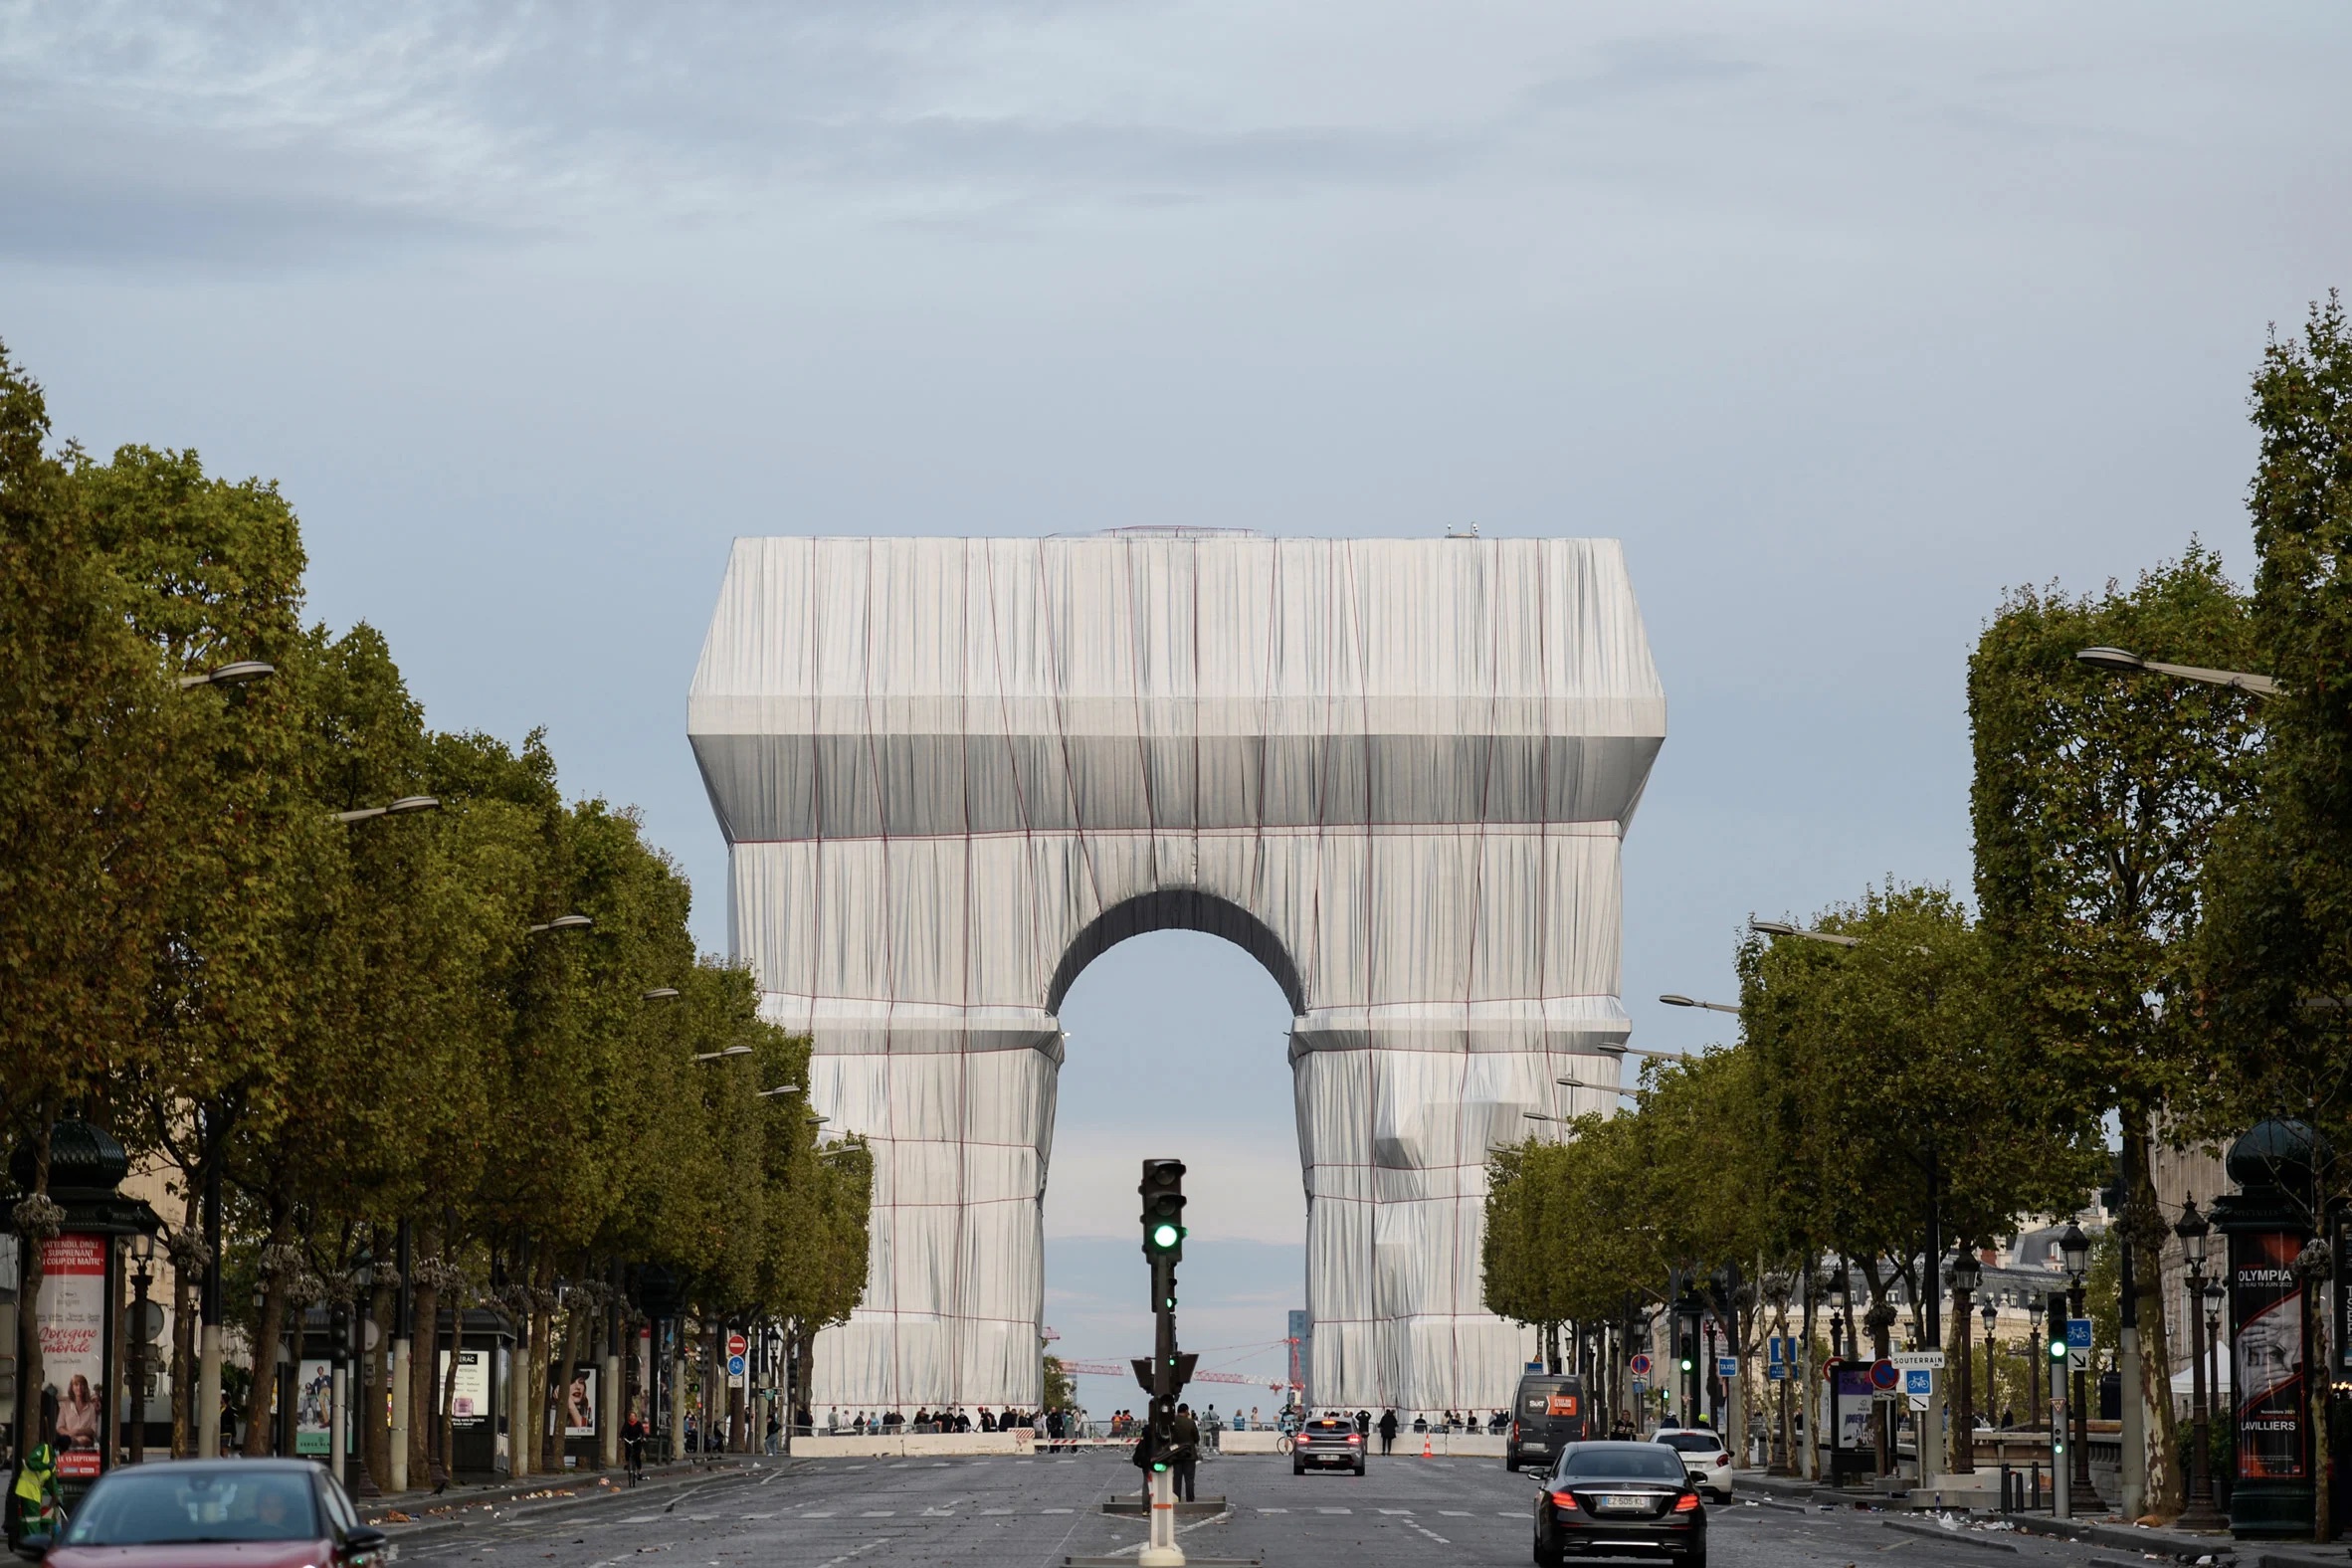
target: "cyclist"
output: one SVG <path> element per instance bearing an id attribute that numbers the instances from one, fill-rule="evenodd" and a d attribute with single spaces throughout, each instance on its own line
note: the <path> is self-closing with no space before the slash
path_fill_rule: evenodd
<path id="1" fill-rule="evenodd" d="M 640 1412 L 633 1410 L 622 1430 L 622 1439 L 629 1481 L 634 1484 L 642 1478 L 644 1468 L 644 1449 L 647 1432 L 646 1424 Z"/>

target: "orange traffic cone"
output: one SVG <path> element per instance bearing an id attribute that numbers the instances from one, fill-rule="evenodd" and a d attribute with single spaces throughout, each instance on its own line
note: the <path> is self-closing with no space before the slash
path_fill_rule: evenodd
<path id="1" fill-rule="evenodd" d="M 1431 1438 L 1429 1432 L 1425 1429 L 1424 1436 L 1424 1442 L 1421 1457 L 1426 1459 L 1434 1457 L 1431 1444 Z"/>

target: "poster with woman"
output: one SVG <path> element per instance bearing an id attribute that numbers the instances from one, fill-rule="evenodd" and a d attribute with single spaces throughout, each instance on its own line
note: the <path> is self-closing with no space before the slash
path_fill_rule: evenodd
<path id="1" fill-rule="evenodd" d="M 2307 1473 L 2304 1427 L 2304 1296 L 2291 1269 L 2304 1240 L 2292 1232 L 2237 1234 L 2231 1238 L 2234 1396 L 2236 1405 L 2238 1474 L 2241 1479 L 2300 1479 Z"/>
<path id="2" fill-rule="evenodd" d="M 63 1478 L 95 1477 L 101 1471 L 104 1417 L 105 1292 L 108 1239 L 98 1235 L 67 1234 L 42 1243 L 43 1276 L 36 1316 L 46 1386 L 57 1394 L 58 1474 Z"/>
<path id="3" fill-rule="evenodd" d="M 566 1392 L 565 1403 L 565 1435 L 569 1438 L 595 1437 L 597 1429 L 595 1391 L 597 1372 L 591 1365 L 576 1366 Z"/>

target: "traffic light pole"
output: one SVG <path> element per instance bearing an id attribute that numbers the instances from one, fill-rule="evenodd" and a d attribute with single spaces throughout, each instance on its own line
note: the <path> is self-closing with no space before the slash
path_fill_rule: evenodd
<path id="1" fill-rule="evenodd" d="M 2071 1519 L 2072 1467 L 2065 1448 L 2070 1434 L 2067 1365 L 2071 1353 L 2066 1349 L 2067 1302 L 2064 1291 L 2053 1291 L 2049 1298 L 2048 1321 L 2053 1325 L 2049 1331 L 2051 1358 L 2051 1419 L 2054 1516 L 2058 1519 Z"/>
<path id="2" fill-rule="evenodd" d="M 1183 1568 L 1187 1558 L 1176 1542 L 1173 1461 L 1176 1394 L 1184 1379 L 1179 1368 L 1175 1319 L 1175 1267 L 1182 1255 L 1184 1198 L 1181 1185 L 1185 1167 L 1179 1160 L 1145 1160 L 1138 1192 L 1142 1202 L 1143 1249 L 1150 1268 L 1155 1340 L 1148 1390 L 1151 1396 L 1148 1536 L 1137 1557 L 1138 1568 Z"/>

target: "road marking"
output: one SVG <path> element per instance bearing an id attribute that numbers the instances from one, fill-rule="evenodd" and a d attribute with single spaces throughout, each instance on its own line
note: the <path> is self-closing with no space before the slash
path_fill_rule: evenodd
<path id="1" fill-rule="evenodd" d="M 743 1515 L 744 1519 L 762 1520 L 776 1517 L 776 1511 L 763 1511 L 761 1512 L 748 1512 Z"/>
<path id="2" fill-rule="evenodd" d="M 848 1562 L 884 1543 L 882 1538 L 866 1543 L 834 1558 L 823 1564 L 821 1568 L 838 1568 L 838 1565 Z"/>
<path id="3" fill-rule="evenodd" d="M 1412 1510 L 1406 1509 L 1393 1509 L 1383 1508 L 1375 1510 L 1384 1515 L 1397 1516 L 1411 1516 Z"/>
<path id="4" fill-rule="evenodd" d="M 1468 1510 L 1448 1510 L 1440 1509 L 1441 1516 L 1458 1517 L 1469 1517 L 1472 1516 Z"/>
<path id="5" fill-rule="evenodd" d="M 1350 1513 L 1351 1509 L 1344 1507 L 1319 1507 L 1314 1511 L 1326 1515 L 1345 1515 Z"/>
<path id="6" fill-rule="evenodd" d="M 870 1510 L 861 1513 L 860 1517 L 875 1518 L 884 1518 L 894 1516 L 894 1510 Z"/>
<path id="7" fill-rule="evenodd" d="M 1416 1521 L 1408 1520 L 1407 1526 L 1415 1530 L 1434 1542 L 1443 1545 L 1452 1545 L 1449 1539 L 1438 1535 Z"/>
<path id="8" fill-rule="evenodd" d="M 925 1508 L 920 1516 L 927 1517 L 955 1517 L 953 1509 Z"/>
<path id="9" fill-rule="evenodd" d="M 1261 1507 L 1258 1511 L 1265 1513 L 1287 1513 L 1289 1510 L 1285 1507 Z"/>
<path id="10" fill-rule="evenodd" d="M 642 1514 L 623 1518 L 615 1522 L 626 1525 L 633 1525 L 660 1522 L 661 1515 L 655 1514 Z"/>
<path id="11" fill-rule="evenodd" d="M 986 1516 L 1010 1515 L 1015 1511 L 1009 1508 L 990 1508 L 980 1510 L 981 1515 Z"/>
<path id="12" fill-rule="evenodd" d="M 804 1513 L 798 1516 L 805 1519 L 824 1519 L 836 1517 L 837 1513 L 833 1511 L 813 1511 Z"/>

